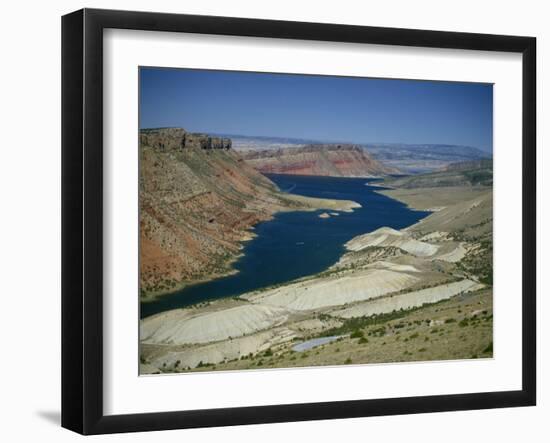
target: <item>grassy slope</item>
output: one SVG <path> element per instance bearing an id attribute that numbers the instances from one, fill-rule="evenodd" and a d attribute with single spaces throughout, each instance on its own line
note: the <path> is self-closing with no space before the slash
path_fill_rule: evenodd
<path id="1" fill-rule="evenodd" d="M 475 293 L 455 297 L 449 300 L 401 314 L 392 319 L 387 320 L 381 315 L 379 321 L 373 319 L 365 326 L 352 326 L 345 332 L 349 335 L 329 344 L 321 346 L 305 352 L 295 352 L 290 349 L 272 350 L 264 352 L 252 357 L 199 368 L 194 370 L 226 370 L 264 368 L 299 367 L 327 365 L 379 363 L 480 358 L 489 358 L 493 356 L 492 345 L 493 311 L 491 290 L 481 290 Z"/>
<path id="2" fill-rule="evenodd" d="M 492 167 L 492 160 L 486 160 L 475 162 L 466 162 L 448 166 L 445 170 L 424 174 L 403 177 L 389 178 L 384 181 L 384 185 L 394 188 L 403 189 L 426 188 L 430 187 L 475 186 L 491 186 L 493 178 Z"/>

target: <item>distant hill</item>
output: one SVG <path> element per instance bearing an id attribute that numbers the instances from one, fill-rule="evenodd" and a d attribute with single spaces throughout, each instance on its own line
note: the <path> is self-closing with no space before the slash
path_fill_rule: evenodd
<path id="1" fill-rule="evenodd" d="M 240 152 L 249 165 L 263 173 L 272 173 L 298 175 L 310 175 L 340 177 L 374 177 L 400 173 L 398 169 L 386 166 L 372 157 L 368 151 L 357 145 L 343 144 L 312 144 L 299 147 L 292 147 L 277 149 L 249 150 Z"/>
<path id="2" fill-rule="evenodd" d="M 406 173 L 413 174 L 423 173 L 442 169 L 451 164 L 486 159 L 491 159 L 491 155 L 476 148 L 465 146 L 438 144 L 428 144 L 424 145 L 414 144 L 368 144 L 366 147 L 373 157 L 388 166 L 392 166 Z"/>
<path id="3" fill-rule="evenodd" d="M 415 144 L 393 143 L 355 143 L 354 146 L 358 146 L 366 149 L 371 157 L 386 166 L 407 174 L 416 174 L 440 170 L 450 164 L 491 158 L 492 155 L 474 147 L 457 145 L 441 144 Z M 284 137 L 253 136 L 222 134 L 216 135 L 232 138 L 234 149 L 241 151 L 258 151 L 288 148 L 302 148 L 309 145 L 333 144 L 340 144 L 351 145 L 352 143 L 342 141 L 338 142 Z"/>
<path id="4" fill-rule="evenodd" d="M 481 160 L 455 163 L 448 165 L 442 170 L 430 173 L 400 177 L 386 179 L 383 184 L 388 186 L 402 189 L 423 188 L 450 186 L 491 186 L 493 182 L 493 164 L 492 160 L 487 159 Z"/>
<path id="5" fill-rule="evenodd" d="M 478 160 L 469 161 L 454 163 L 448 165 L 443 169 L 446 171 L 462 171 L 480 169 L 492 169 L 493 163 L 492 159 L 484 159 Z"/>
<path id="6" fill-rule="evenodd" d="M 276 149 L 288 147 L 302 147 L 309 144 L 313 144 L 322 143 L 322 141 L 311 139 L 306 139 L 286 137 L 254 136 L 240 135 L 220 133 L 214 135 L 231 138 L 233 142 L 233 148 L 239 151 L 244 150 L 257 150 Z"/>

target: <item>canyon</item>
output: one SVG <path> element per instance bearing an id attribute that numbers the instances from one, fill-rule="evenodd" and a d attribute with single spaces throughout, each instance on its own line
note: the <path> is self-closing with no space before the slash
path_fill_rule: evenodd
<path id="1" fill-rule="evenodd" d="M 358 206 L 353 202 L 311 198 L 282 193 L 273 182 L 246 163 L 232 147 L 231 139 L 187 132 L 182 128 L 141 129 L 139 150 L 140 160 L 139 194 L 140 204 L 140 300 L 144 301 L 182 288 L 187 285 L 233 272 L 230 265 L 239 257 L 243 241 L 253 238 L 252 227 L 261 221 L 269 220 L 277 211 L 308 211 L 320 209 L 349 211 Z"/>

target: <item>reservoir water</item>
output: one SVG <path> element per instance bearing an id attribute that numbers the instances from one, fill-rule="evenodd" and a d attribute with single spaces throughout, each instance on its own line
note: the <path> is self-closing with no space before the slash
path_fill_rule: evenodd
<path id="1" fill-rule="evenodd" d="M 318 216 L 326 210 L 307 212 L 302 211 L 278 213 L 273 219 L 256 225 L 253 230 L 258 236 L 244 244 L 243 255 L 234 265 L 237 274 L 190 286 L 152 302 L 141 303 L 140 314 L 142 318 L 164 311 L 219 298 L 235 296 L 258 289 L 320 272 L 334 264 L 345 251 L 344 244 L 355 236 L 373 231 L 384 226 L 401 229 L 415 223 L 430 213 L 425 211 L 414 211 L 396 200 L 374 192 L 382 188 L 366 184 L 375 180 L 368 179 L 281 175 L 268 175 L 282 190 L 294 194 L 322 198 L 352 200 L 363 206 L 349 213 L 342 212 L 327 219 Z"/>

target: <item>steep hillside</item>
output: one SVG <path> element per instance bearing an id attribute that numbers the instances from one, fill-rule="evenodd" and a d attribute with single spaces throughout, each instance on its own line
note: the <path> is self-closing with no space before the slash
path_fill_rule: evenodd
<path id="1" fill-rule="evenodd" d="M 326 209 L 350 210 L 357 205 L 352 202 L 315 199 L 284 194 L 279 191 L 275 184 L 246 163 L 231 147 L 231 139 L 190 133 L 180 128 L 142 130 L 140 136 L 140 289 L 142 299 L 169 292 L 188 284 L 231 272 L 231 263 L 238 257 L 242 241 L 252 238 L 250 228 L 260 221 L 270 219 L 275 211 Z"/>
<path id="2" fill-rule="evenodd" d="M 371 157 L 368 151 L 358 146 L 345 144 L 339 145 L 319 144 L 300 147 L 264 150 L 250 150 L 242 153 L 247 163 L 263 173 L 271 173 L 301 175 L 311 175 L 341 177 L 368 177 L 381 176 L 399 172 L 396 168 L 388 167 Z"/>

